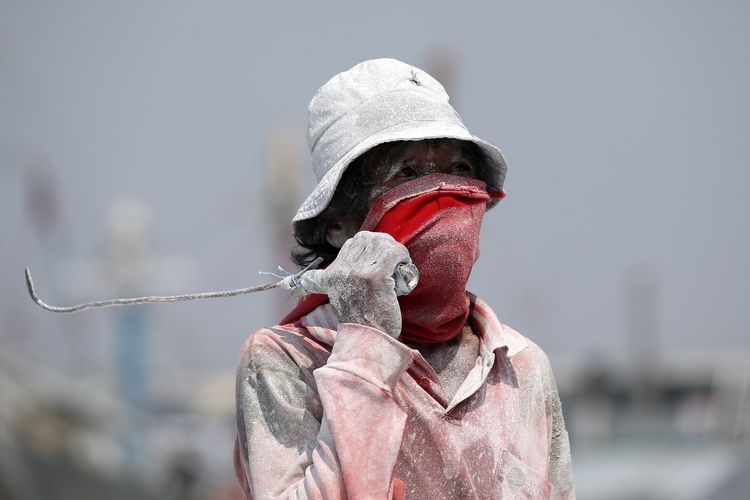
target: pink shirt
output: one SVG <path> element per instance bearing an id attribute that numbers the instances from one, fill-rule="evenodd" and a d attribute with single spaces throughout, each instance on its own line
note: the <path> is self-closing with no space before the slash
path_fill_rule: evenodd
<path id="1" fill-rule="evenodd" d="M 556 386 L 547 357 L 538 346 L 499 321 L 487 304 L 473 295 L 469 324 L 480 339 L 480 353 L 473 368 L 450 402 L 444 396 L 434 371 L 419 353 L 375 328 L 349 323 L 339 324 L 331 304 L 323 304 L 296 322 L 256 331 L 244 344 L 237 376 L 237 406 L 238 438 L 235 450 L 235 470 L 248 498 L 374 498 L 456 499 L 527 498 L 575 498 L 569 446 Z"/>

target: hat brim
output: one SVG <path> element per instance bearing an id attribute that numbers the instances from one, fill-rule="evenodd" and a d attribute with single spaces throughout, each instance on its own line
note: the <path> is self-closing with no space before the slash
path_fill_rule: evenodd
<path id="1" fill-rule="evenodd" d="M 490 163 L 490 169 L 486 179 L 481 179 L 486 182 L 488 191 L 502 191 L 504 181 L 507 169 L 505 161 L 500 149 L 490 143 L 472 135 L 463 127 L 453 122 L 443 121 L 411 121 L 394 125 L 370 136 L 341 157 L 326 173 L 298 210 L 291 222 L 295 222 L 316 217 L 327 207 L 335 192 L 337 185 L 346 169 L 355 159 L 376 146 L 389 142 L 400 141 L 412 141 L 442 138 L 463 140 L 472 142 L 478 146 L 485 154 Z M 494 198 L 488 205 L 488 209 L 493 207 L 499 200 Z"/>

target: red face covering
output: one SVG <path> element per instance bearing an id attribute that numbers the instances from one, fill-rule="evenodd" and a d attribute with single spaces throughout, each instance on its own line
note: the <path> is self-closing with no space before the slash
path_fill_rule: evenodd
<path id="1" fill-rule="evenodd" d="M 479 255 L 480 227 L 490 196 L 503 197 L 502 193 L 488 194 L 482 181 L 443 174 L 431 174 L 402 184 L 390 190 L 375 200 L 361 229 L 387 233 L 406 246 L 420 274 L 418 286 L 408 295 L 398 297 L 403 319 L 401 339 L 421 343 L 439 343 L 452 339 L 460 333 L 468 317 L 470 301 L 466 289 L 471 270 Z"/>

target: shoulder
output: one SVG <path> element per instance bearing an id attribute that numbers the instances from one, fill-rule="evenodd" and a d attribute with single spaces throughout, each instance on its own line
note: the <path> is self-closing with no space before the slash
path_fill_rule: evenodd
<path id="1" fill-rule="evenodd" d="M 505 335 L 512 339 L 519 344 L 525 344 L 525 347 L 521 350 L 519 352 L 533 359 L 543 363 L 549 364 L 549 360 L 544 350 L 536 343 L 528 337 L 520 333 L 511 327 L 505 324 L 501 324 Z"/>
<path id="2" fill-rule="evenodd" d="M 520 369 L 531 378 L 548 386 L 551 382 L 554 383 L 554 378 L 549 358 L 543 349 L 533 341 L 512 328 L 506 324 L 502 324 L 503 335 L 509 339 L 509 344 L 523 345 L 511 358 L 511 362 L 516 369 Z"/>
<path id="3" fill-rule="evenodd" d="M 249 369 L 255 371 L 261 368 L 269 368 L 280 369 L 293 368 L 311 371 L 325 363 L 325 361 L 330 353 L 330 349 L 316 340 L 308 333 L 306 328 L 297 323 L 262 328 L 250 334 L 243 344 L 240 352 L 239 369 Z"/>
<path id="4" fill-rule="evenodd" d="M 489 304 L 475 294 L 469 293 L 471 308 L 470 318 L 488 348 L 494 350 L 500 347 L 504 348 L 507 355 L 511 360 L 521 360 L 535 362 L 541 365 L 549 364 L 546 355 L 536 343 L 501 321 L 499 316 Z"/>

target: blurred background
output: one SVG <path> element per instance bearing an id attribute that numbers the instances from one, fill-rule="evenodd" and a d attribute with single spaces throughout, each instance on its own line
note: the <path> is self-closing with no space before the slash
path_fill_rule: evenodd
<path id="1" fill-rule="evenodd" d="M 505 322 L 540 344 L 550 357 L 558 379 L 571 438 L 577 487 L 580 499 L 746 499 L 750 490 L 750 196 L 750 8 L 746 2 L 383 2 L 358 7 L 352 2 L 0 1 L 0 499 L 238 499 L 231 459 L 234 435 L 234 371 L 243 340 L 257 328 L 274 323 L 294 304 L 281 290 L 232 299 L 93 311 L 60 316 L 40 310 L 27 297 L 22 270 L 30 266 L 42 299 L 62 305 L 100 298 L 239 288 L 268 281 L 258 271 L 289 267 L 290 217 L 313 185 L 305 136 L 307 102 L 329 77 L 367 58 L 394 57 L 423 68 L 443 82 L 471 132 L 502 147 L 508 161 L 507 198 L 484 219 L 482 251 L 470 287 L 489 302 Z"/>

